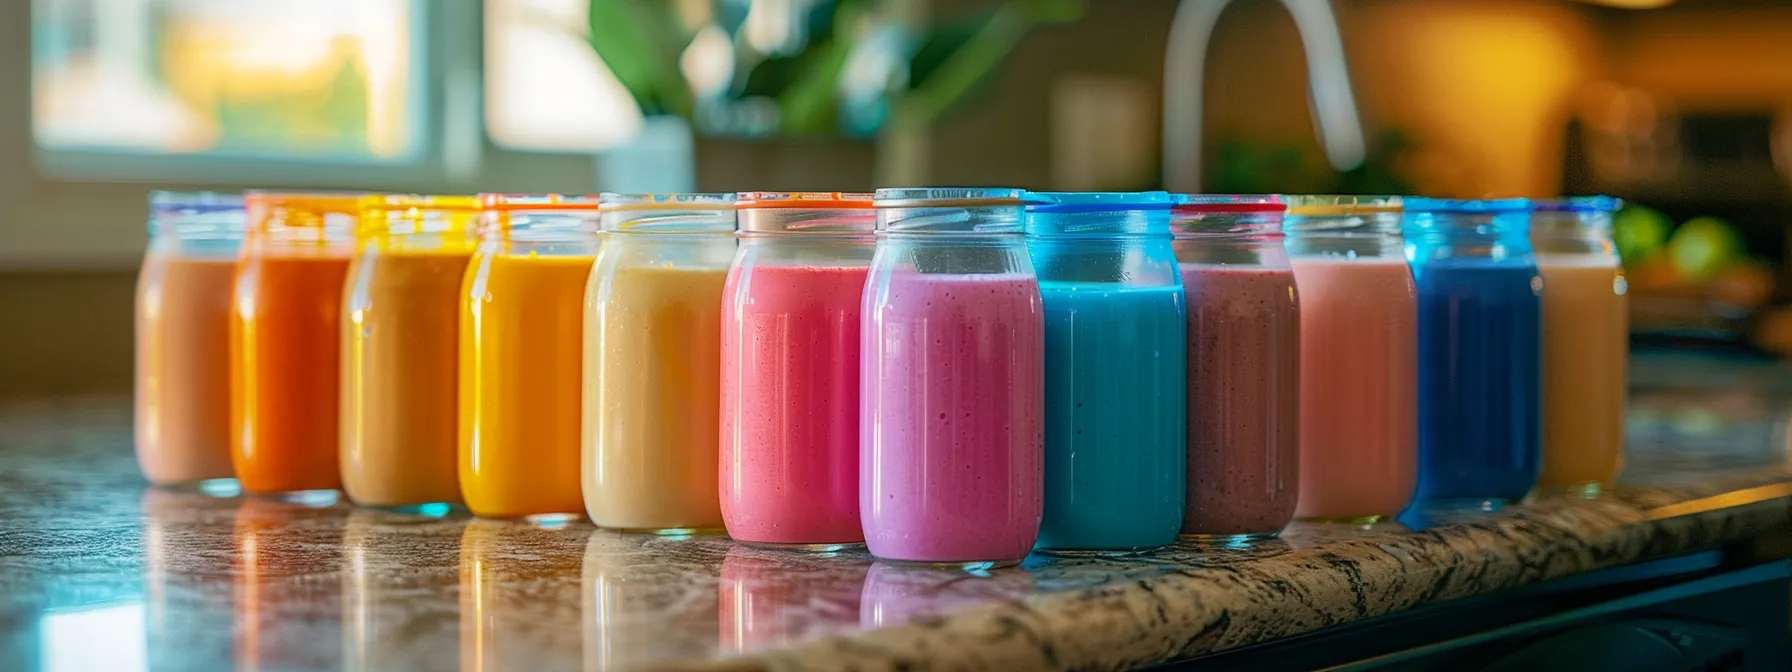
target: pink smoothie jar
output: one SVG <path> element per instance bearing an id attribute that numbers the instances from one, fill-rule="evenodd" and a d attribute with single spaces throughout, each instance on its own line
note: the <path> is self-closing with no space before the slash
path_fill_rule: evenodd
<path id="1" fill-rule="evenodd" d="M 861 301 L 874 249 L 872 195 L 835 193 L 745 193 L 737 199 L 740 245 L 727 279 L 722 306 L 719 487 L 723 520 L 731 537 L 744 543 L 829 551 L 864 542 L 859 519 L 859 401 Z"/>

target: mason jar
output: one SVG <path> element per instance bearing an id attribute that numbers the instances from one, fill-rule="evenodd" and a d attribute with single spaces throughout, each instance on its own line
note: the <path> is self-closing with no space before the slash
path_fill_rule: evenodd
<path id="1" fill-rule="evenodd" d="M 600 246 L 598 197 L 483 195 L 481 199 L 480 242 L 468 266 L 461 290 L 459 382 L 458 462 L 462 496 L 469 510 L 482 517 L 558 521 L 581 516 L 580 471 L 582 313 L 586 282 Z"/>
<path id="2" fill-rule="evenodd" d="M 870 553 L 887 561 L 981 567 L 1019 563 L 1035 543 L 1042 515 L 1044 323 L 1038 282 L 1028 256 L 1022 228 L 1023 193 L 1017 189 L 881 189 L 876 195 L 878 242 L 864 296 L 861 341 L 861 390 L 860 515 Z"/>
<path id="3" fill-rule="evenodd" d="M 582 479 L 585 509 L 597 526 L 625 531 L 664 534 L 717 532 L 723 529 L 719 482 L 722 309 L 725 282 L 736 250 L 735 194 L 604 194 L 603 213 L 607 242 L 589 278 L 586 292 L 584 354 L 586 396 L 583 417 Z"/>
<path id="4" fill-rule="evenodd" d="M 1403 229 L 1418 296 L 1419 464 L 1418 498 L 1427 501 L 1454 502 L 1487 509 L 1523 498 L 1536 484 L 1540 468 L 1541 365 L 1540 296 L 1543 288 L 1529 239 L 1530 202 L 1522 198 L 1480 201 L 1414 198 L 1406 199 Z"/>
<path id="5" fill-rule="evenodd" d="M 1044 509 L 1036 548 L 1049 553 L 1076 554 L 1144 551 L 1173 543 L 1183 522 L 1185 459 L 1185 315 L 1183 290 L 1170 238 L 1170 195 L 1164 192 L 1124 193 L 1030 193 L 1025 218 L 1026 243 L 1038 277 L 1044 315 Z"/>
<path id="6" fill-rule="evenodd" d="M 242 196 L 204 192 L 190 193 L 157 191 L 149 194 L 149 244 L 138 278 L 135 299 L 135 452 L 143 476 L 154 485 L 234 489 L 231 455 L 231 361 L 230 348 L 232 283 L 246 225 Z"/>
<path id="7" fill-rule="evenodd" d="M 1301 301 L 1284 243 L 1282 227 L 1286 205 L 1276 196 L 1179 195 L 1170 226 L 1187 306 L 1187 496 L 1181 532 L 1196 539 L 1228 543 L 1276 536 L 1294 517 L 1300 484 L 1299 430 Z"/>
<path id="8" fill-rule="evenodd" d="M 288 493 L 295 498 L 320 501 L 340 488 L 339 452 L 340 336 L 344 283 L 352 255 L 362 194 L 250 192 L 246 197 L 250 228 L 236 271 L 233 298 L 232 344 L 233 360 L 232 415 L 233 465 L 243 490 L 252 493 Z"/>
<path id="9" fill-rule="evenodd" d="M 343 311 L 342 347 L 341 468 L 344 491 L 358 505 L 440 512 L 461 501 L 457 462 L 458 344 L 462 282 L 475 246 L 478 199 L 470 196 L 375 195 L 363 199 L 358 247 L 349 269 Z"/>
<path id="10" fill-rule="evenodd" d="M 858 511 L 860 325 L 862 297 L 873 252 L 875 215 L 871 193 L 741 193 L 738 204 L 740 248 L 729 273 L 721 308 L 721 429 L 720 492 L 722 513 L 729 535 L 737 541 L 829 551 L 864 542 Z"/>
<path id="11" fill-rule="evenodd" d="M 1416 291 L 1401 237 L 1401 198 L 1390 196 L 1286 196 L 1288 208 L 1283 227 L 1300 303 L 1299 481 L 1296 517 L 1361 525 L 1395 517 L 1412 501 L 1417 474 L 1417 322 Z"/>
<path id="12" fill-rule="evenodd" d="M 1594 498 L 1615 481 L 1623 466 L 1628 354 L 1627 284 L 1612 236 L 1612 216 L 1622 202 L 1607 195 L 1536 201 L 1531 223 L 1531 240 L 1545 289 L 1541 299 L 1543 346 L 1542 393 L 1543 399 L 1541 488 Z"/>

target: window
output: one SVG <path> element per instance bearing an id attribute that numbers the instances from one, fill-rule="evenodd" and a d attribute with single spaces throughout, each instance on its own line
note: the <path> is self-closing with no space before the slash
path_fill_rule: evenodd
<path id="1" fill-rule="evenodd" d="M 642 126 L 642 114 L 631 96 L 588 43 L 588 0 L 485 0 L 485 98 L 487 131 L 495 143 L 523 150 L 587 152 L 612 148 L 632 138 Z"/>
<path id="2" fill-rule="evenodd" d="M 426 0 L 32 0 L 33 135 L 42 155 L 69 155 L 127 165 L 131 157 L 155 157 L 161 170 L 179 172 L 177 157 L 232 162 L 268 161 L 368 165 L 415 163 L 429 148 L 424 18 Z"/>

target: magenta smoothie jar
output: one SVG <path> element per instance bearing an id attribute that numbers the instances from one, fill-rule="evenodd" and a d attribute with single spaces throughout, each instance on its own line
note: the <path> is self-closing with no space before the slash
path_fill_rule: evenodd
<path id="1" fill-rule="evenodd" d="M 869 551 L 879 559 L 898 562 L 985 567 L 1014 564 L 1024 558 L 1036 540 L 1043 509 L 1043 317 L 1039 287 L 1022 238 L 1022 193 L 1017 190 L 967 189 L 886 189 L 876 193 L 878 246 L 863 299 L 861 378 L 860 516 Z"/>

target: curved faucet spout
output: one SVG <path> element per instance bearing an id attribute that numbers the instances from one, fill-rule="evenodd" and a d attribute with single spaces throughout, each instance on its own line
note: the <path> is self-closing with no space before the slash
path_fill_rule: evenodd
<path id="1" fill-rule="evenodd" d="M 1207 53 L 1218 20 L 1233 0 L 1182 0 L 1174 17 L 1166 50 L 1164 97 L 1163 162 L 1166 189 L 1180 192 L 1196 192 L 1201 190 L 1203 88 Z M 1331 165 L 1340 171 L 1358 167 L 1365 160 L 1365 140 L 1345 60 L 1341 33 L 1329 0 L 1280 0 L 1294 20 L 1306 57 L 1310 98 L 1320 142 Z"/>

